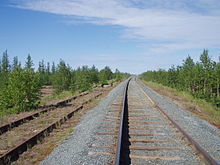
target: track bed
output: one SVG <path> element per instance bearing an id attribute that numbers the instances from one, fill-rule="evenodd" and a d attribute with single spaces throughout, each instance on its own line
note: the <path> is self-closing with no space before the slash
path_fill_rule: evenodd
<path id="1" fill-rule="evenodd" d="M 134 77 L 129 82 L 128 80 L 122 83 L 110 92 L 109 96 L 102 100 L 100 104 L 89 112 L 91 113 L 86 114 L 77 127 L 70 139 L 63 144 L 57 147 L 51 155 L 41 163 L 42 165 L 55 164 L 138 164 L 199 164 L 217 164 L 220 157 L 218 153 L 214 156 L 208 153 L 206 147 L 202 153 L 198 148 L 201 144 L 201 139 L 192 138 L 193 142 L 188 139 L 188 138 L 179 128 L 186 129 L 185 125 L 174 124 L 170 119 L 175 116 L 166 115 L 160 107 L 147 93 L 140 82 Z M 212 143 L 216 143 L 214 140 Z"/>

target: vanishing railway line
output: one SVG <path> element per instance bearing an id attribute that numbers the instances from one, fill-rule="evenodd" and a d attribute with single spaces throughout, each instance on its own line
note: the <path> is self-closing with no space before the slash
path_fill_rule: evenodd
<path id="1" fill-rule="evenodd" d="M 217 165 L 218 163 L 193 139 L 176 123 L 157 105 L 152 100 L 144 91 L 141 84 L 134 78 L 128 80 L 122 96 L 119 96 L 112 105 L 112 109 L 107 112 L 104 120 L 97 133 L 96 141 L 99 141 L 98 145 L 94 143 L 90 148 L 89 155 L 93 156 L 102 155 L 111 160 L 111 164 L 119 165 L 120 164 L 208 164 Z"/>
<path id="2" fill-rule="evenodd" d="M 13 161 L 17 160 L 22 153 L 32 146 L 33 146 L 43 139 L 44 137 L 48 136 L 51 131 L 56 128 L 74 115 L 75 113 L 84 108 L 84 105 L 89 103 L 103 94 L 104 90 L 97 90 L 99 91 L 94 90 L 93 92 L 89 93 L 90 92 L 85 92 L 73 97 L 57 103 L 58 104 L 42 107 L 43 110 L 41 110 L 28 116 L 23 118 L 4 125 L 0 127 L 0 164 L 9 164 Z"/>
<path id="3" fill-rule="evenodd" d="M 69 146 L 72 149 L 66 148 L 67 151 L 62 153 L 58 152 L 60 162 L 57 162 L 58 157 L 55 157 L 55 164 L 65 164 L 68 153 L 72 161 L 72 159 L 75 155 L 71 155 L 71 149 L 81 150 L 80 152 L 76 152 L 76 158 L 78 153 L 83 153 L 89 164 L 94 160 L 102 159 L 98 162 L 104 164 L 113 164 L 117 165 L 122 164 L 199 164 L 207 164 L 218 165 L 217 161 L 212 158 L 196 141 L 197 139 L 192 138 L 174 121 L 165 112 L 162 108 L 158 105 L 147 95 L 143 89 L 143 84 L 134 77 L 121 84 L 119 90 L 115 90 L 111 96 L 112 98 L 109 107 L 103 106 L 101 109 L 91 112 L 96 114 L 91 118 L 86 118 L 82 120 L 84 123 L 80 125 L 80 131 L 75 133 L 75 147 Z M 101 91 L 91 94 L 85 93 L 78 96 L 79 98 L 76 104 L 74 97 L 51 107 L 47 107 L 39 112 L 38 116 L 33 116 L 33 119 L 24 120 L 17 126 L 12 126 L 0 135 L 0 164 L 7 164 L 17 159 L 22 152 L 26 151 L 29 146 L 35 145 L 37 141 L 48 135 L 48 133 L 74 115 L 74 113 L 82 109 L 84 105 L 88 103 L 93 99 L 98 97 L 103 93 Z M 96 121 L 96 117 L 99 116 L 99 113 L 103 113 L 103 117 Z M 85 131 L 89 124 L 95 129 Z M 82 145 L 85 140 L 85 145 L 82 149 L 77 147 Z M 78 164 L 83 163 L 81 154 Z M 15 137 L 9 142 L 10 137 Z M 124 92 L 121 91 L 124 84 Z M 91 142 L 87 141 L 91 136 Z M 17 138 L 16 135 L 24 138 Z M 81 143 L 80 138 L 84 139 Z M 46 112 L 40 112 L 46 110 Z M 96 164 L 94 162 L 90 164 Z M 83 126 L 85 123 L 86 127 Z"/>

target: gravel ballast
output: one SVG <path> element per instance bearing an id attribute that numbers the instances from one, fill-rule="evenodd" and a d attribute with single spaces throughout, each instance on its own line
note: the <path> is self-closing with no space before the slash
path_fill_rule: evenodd
<path id="1" fill-rule="evenodd" d="M 182 109 L 171 102 L 168 99 L 161 95 L 156 92 L 149 87 L 145 85 L 141 82 L 138 79 L 138 83 L 143 87 L 143 89 L 152 100 L 161 108 L 178 124 L 200 145 L 205 150 L 219 163 L 220 163 L 220 130 L 210 124 L 206 121 L 196 117 L 194 114 L 188 111 Z"/>
<path id="2" fill-rule="evenodd" d="M 142 119 L 131 119 L 128 121 L 133 121 L 140 122 L 141 125 L 141 121 L 145 122 L 149 122 L 151 123 L 145 124 L 146 130 L 139 130 L 140 126 L 133 127 L 130 131 L 131 135 L 130 136 L 131 139 L 137 139 L 152 140 L 152 142 L 142 143 L 144 142 L 135 143 L 131 142 L 130 148 L 137 146 L 138 147 L 155 148 L 159 147 L 160 148 L 172 148 L 170 149 L 163 149 L 147 150 L 149 149 L 141 150 L 142 149 L 134 150 L 130 149 L 131 159 L 131 164 L 149 164 L 166 165 L 164 164 L 171 165 L 182 164 L 189 165 L 193 164 L 194 165 L 198 165 L 203 164 L 199 158 L 196 153 L 196 151 L 189 147 L 189 143 L 183 139 L 183 137 L 171 123 L 154 107 L 148 98 L 141 89 L 140 87 L 134 79 L 132 79 L 129 84 L 128 97 L 128 104 L 129 110 L 128 114 L 136 110 L 143 111 L 141 116 L 146 118 Z M 155 140 L 168 140 L 165 142 L 158 142 Z M 150 135 L 140 136 L 142 134 L 152 134 Z M 132 159 L 136 156 L 139 156 L 140 158 Z M 149 159 L 144 159 L 145 155 Z M 162 127 L 156 127 L 160 125 Z M 153 158 L 157 156 L 159 158 Z M 136 133 L 140 135 L 138 136 L 136 134 Z"/>
<path id="3" fill-rule="evenodd" d="M 72 134 L 56 148 L 53 151 L 45 160 L 40 163 L 42 165 L 71 165 L 75 164 L 92 165 L 112 164 L 114 159 L 114 148 L 117 135 L 111 134 L 117 132 L 117 126 L 116 122 L 119 115 L 118 111 L 120 106 L 126 81 L 120 84 L 116 87 L 103 99 L 99 103 L 96 107 L 88 111 L 82 118 L 80 122 L 73 130 Z M 166 156 L 179 156 L 182 160 L 172 161 L 173 162 L 167 161 L 157 160 L 157 164 L 202 164 L 196 153 L 196 151 L 189 146 L 187 140 L 181 140 L 182 134 L 167 121 L 163 121 L 158 112 L 153 109 L 156 109 L 146 102 L 144 93 L 141 93 L 136 81 L 140 85 L 150 98 L 157 104 L 196 141 L 220 164 L 220 130 L 211 125 L 207 122 L 198 118 L 193 114 L 180 108 L 172 103 L 163 96 L 157 93 L 150 88 L 146 86 L 138 80 L 132 79 L 129 86 L 130 95 L 129 99 L 132 99 L 131 105 L 135 106 L 137 110 L 146 111 L 143 113 L 150 114 L 155 117 L 147 119 L 150 121 L 157 121 L 162 122 L 162 128 L 159 127 L 154 129 L 153 132 L 164 133 L 163 137 L 155 136 L 150 137 L 150 139 L 174 139 L 174 141 L 163 143 L 154 143 L 154 145 L 159 146 L 180 147 L 179 151 L 156 151 L 151 153 L 146 151 L 144 155 L 155 156 L 153 155 Z M 150 160 L 144 161 L 136 160 L 132 161 L 133 164 L 155 164 L 155 161 Z M 139 151 L 133 152 L 132 150 L 131 154 L 139 155 L 144 152 Z M 150 143 L 145 146 L 151 146 Z M 141 100 L 141 104 L 138 102 Z M 144 132 L 148 134 L 148 131 Z"/>
<path id="4" fill-rule="evenodd" d="M 95 138 L 100 130 L 99 127 L 102 126 L 102 123 L 106 115 L 107 111 L 109 111 L 111 108 L 112 103 L 119 97 L 123 95 L 123 93 L 124 87 L 126 82 L 123 82 L 116 87 L 103 99 L 100 102 L 96 107 L 88 111 L 83 117 L 78 125 L 74 128 L 73 127 L 73 132 L 71 136 L 70 136 L 61 144 L 56 148 L 53 151 L 47 158 L 40 163 L 42 165 L 58 165 L 87 164 L 103 164 L 103 162 L 109 163 L 110 160 L 104 160 L 107 158 L 101 156 L 94 158 L 92 158 L 88 155 L 91 150 L 91 146 L 98 141 Z M 101 143 L 96 145 L 104 145 L 100 142 Z"/>

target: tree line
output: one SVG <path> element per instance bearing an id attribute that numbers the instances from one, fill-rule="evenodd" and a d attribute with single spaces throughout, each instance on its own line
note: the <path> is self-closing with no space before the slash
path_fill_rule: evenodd
<path id="1" fill-rule="evenodd" d="M 198 62 L 194 62 L 192 58 L 189 56 L 184 60 L 182 65 L 177 67 L 173 66 L 169 69 L 167 71 L 162 69 L 160 69 L 157 71 L 147 71 L 140 75 L 141 78 L 147 81 L 151 81 L 159 83 L 170 87 L 175 88 L 181 91 L 186 91 L 191 93 L 194 97 L 204 99 L 207 101 L 212 103 L 217 106 L 220 106 L 220 61 L 218 62 L 213 61 L 210 57 L 208 53 L 208 50 L 204 50 L 200 57 L 200 59 Z"/>
<path id="2" fill-rule="evenodd" d="M 57 93 L 62 92 L 60 91 L 68 90 L 73 92 L 77 91 L 81 92 L 83 91 L 90 90 L 93 86 L 98 84 L 103 85 L 108 84 L 109 80 L 114 81 L 119 81 L 123 79 L 129 75 L 126 73 L 121 73 L 118 69 L 113 73 L 111 69 L 107 66 L 103 69 L 99 71 L 95 66 L 90 67 L 86 66 L 79 67 L 76 69 L 72 69 L 65 61 L 61 60 L 59 62 L 56 66 L 53 61 L 52 66 L 49 62 L 45 63 L 44 60 L 40 61 L 37 67 L 34 68 L 34 64 L 30 55 L 28 55 L 24 66 L 22 68 L 21 62 L 19 62 L 18 57 L 14 57 L 12 62 L 10 62 L 7 50 L 2 54 L 2 57 L 0 59 L 0 111 L 3 111 L 7 109 L 11 109 L 17 112 L 23 111 L 30 110 L 34 108 L 39 104 L 40 96 L 40 89 L 45 85 L 51 85 L 55 88 Z"/>

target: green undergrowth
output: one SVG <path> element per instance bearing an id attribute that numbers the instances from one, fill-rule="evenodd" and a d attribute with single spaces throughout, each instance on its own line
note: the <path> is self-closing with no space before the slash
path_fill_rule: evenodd
<path id="1" fill-rule="evenodd" d="M 79 92 L 77 91 L 73 93 L 72 91 L 61 91 L 63 92 L 55 93 L 51 96 L 45 97 L 40 100 L 40 104 L 38 105 L 43 105 L 47 103 L 52 100 L 65 98 L 78 94 Z M 4 116 L 5 118 L 6 116 L 11 114 L 15 114 L 19 113 L 19 110 L 14 108 L 7 108 L 9 109 L 1 110 L 0 111 L 0 120 L 4 120 Z M 30 111 L 33 110 L 35 109 L 30 109 Z"/>
<path id="2" fill-rule="evenodd" d="M 0 120 L 4 120 L 4 117 L 8 115 L 13 114 L 19 113 L 18 109 L 12 108 L 11 109 L 1 110 L 0 111 Z"/>
<path id="3" fill-rule="evenodd" d="M 59 99 L 63 99 L 68 97 L 72 97 L 71 96 L 79 94 L 81 92 L 83 92 L 79 90 L 75 91 L 70 90 L 58 91 L 55 90 L 52 96 L 49 96 L 41 98 L 40 101 L 39 105 L 44 105 L 53 100 Z M 14 108 L 7 108 L 9 109 L 1 110 L 0 111 L 0 120 L 4 120 L 4 118 L 8 115 L 13 114 L 17 114 L 21 112 Z M 108 81 L 108 84 L 110 84 L 117 81 L 113 80 L 110 80 L 112 81 Z M 93 90 L 92 89 L 88 90 L 89 91 Z M 33 110 L 35 109 L 31 109 L 29 111 Z"/>
<path id="4" fill-rule="evenodd" d="M 188 92 L 180 91 L 177 90 L 154 82 L 148 81 L 149 82 L 142 80 L 145 84 L 153 89 L 157 92 L 171 99 L 176 104 L 182 108 L 189 111 L 194 113 L 195 114 L 199 117 L 206 120 L 212 124 L 220 128 L 220 108 L 219 108 L 208 102 L 203 99 L 199 99 L 194 97 L 189 93 Z"/>
<path id="5" fill-rule="evenodd" d="M 43 105 L 47 103 L 52 100 L 56 99 L 60 99 L 68 97 L 75 95 L 79 93 L 80 92 L 76 91 L 74 93 L 71 91 L 64 91 L 60 92 L 57 93 L 55 91 L 54 93 L 52 96 L 44 97 L 44 98 L 40 100 L 40 105 Z"/>

